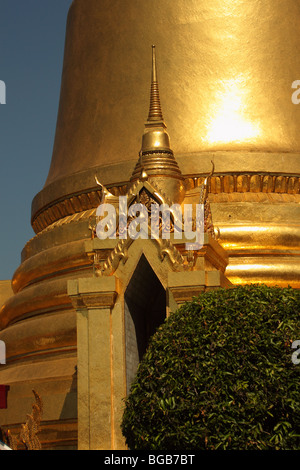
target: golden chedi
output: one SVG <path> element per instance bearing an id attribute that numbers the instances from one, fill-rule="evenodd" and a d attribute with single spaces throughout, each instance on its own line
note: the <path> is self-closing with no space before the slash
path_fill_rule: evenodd
<path id="1" fill-rule="evenodd" d="M 0 312 L 0 337 L 7 345 L 7 365 L 0 368 L 0 383 L 9 385 L 8 408 L 0 411 L 0 426 L 17 433 L 32 404 L 32 389 L 38 390 L 44 405 L 41 438 L 43 448 L 77 448 L 83 429 L 94 429 L 100 419 L 107 436 L 98 436 L 84 448 L 122 448 L 123 442 L 119 427 L 122 397 L 126 392 L 125 378 L 127 357 L 123 350 L 126 325 L 124 302 L 131 303 L 129 272 L 134 272 L 134 256 L 142 253 L 156 260 L 155 250 L 147 239 L 144 247 L 139 241 L 129 248 L 129 270 L 120 264 L 118 281 L 112 276 L 103 277 L 101 296 L 97 290 L 101 278 L 95 277 L 95 258 L 88 256 L 87 243 L 97 244 L 98 240 L 91 240 L 91 221 L 103 197 L 103 187 L 112 199 L 125 194 L 140 180 L 142 169 L 146 172 L 150 189 L 152 181 L 172 202 L 193 203 L 199 201 L 201 186 L 214 167 L 214 171 L 208 181 L 209 199 L 217 239 L 210 242 L 203 261 L 203 272 L 217 270 L 223 273 L 220 285 L 237 284 L 261 282 L 271 285 L 300 287 L 299 245 L 300 109 L 291 100 L 293 82 L 300 68 L 300 47 L 298 39 L 299 8 L 293 0 L 256 2 L 251 0 L 232 1 L 160 0 L 145 1 L 133 0 L 74 0 L 68 16 L 60 101 L 52 160 L 47 181 L 32 203 L 32 225 L 36 234 L 23 249 L 21 263 L 12 280 L 13 294 L 4 302 Z M 103 375 L 95 354 L 86 365 L 83 350 L 84 338 L 96 348 L 100 330 L 107 333 L 107 343 L 103 340 L 103 362 L 108 372 Z M 159 107 L 156 67 L 152 68 L 152 107 L 145 125 L 150 75 L 149 56 L 152 44 L 157 45 L 159 74 L 159 93 L 164 115 Z M 168 267 L 167 261 L 154 261 L 152 267 L 164 289 L 179 295 L 174 272 L 168 277 L 158 263 Z M 156 282 L 146 261 L 142 261 L 139 273 L 152 285 Z M 77 377 L 83 370 L 92 388 L 84 392 L 85 382 Z M 111 240 L 99 251 L 106 256 L 114 246 Z M 106 388 L 100 394 L 96 377 L 98 371 Z M 90 328 L 86 330 L 84 312 L 90 315 Z M 90 410 L 86 409 L 85 393 L 89 393 Z M 90 406 L 99 400 L 99 392 L 103 405 Z M 192 279 L 194 275 L 191 270 L 185 277 Z M 103 410 L 109 408 L 109 420 Z"/>

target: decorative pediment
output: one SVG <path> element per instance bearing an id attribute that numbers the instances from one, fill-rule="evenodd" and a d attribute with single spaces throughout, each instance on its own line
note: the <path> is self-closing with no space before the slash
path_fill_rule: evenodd
<path id="1" fill-rule="evenodd" d="M 120 262 L 126 263 L 128 256 L 128 250 L 137 238 L 150 239 L 159 246 L 158 254 L 162 261 L 167 256 L 174 270 L 191 270 L 196 263 L 197 255 L 202 246 L 193 248 L 193 241 L 185 239 L 185 234 L 181 232 L 181 239 L 178 235 L 178 225 L 185 226 L 184 213 L 182 213 L 180 204 L 173 204 L 153 181 L 149 181 L 147 174 L 143 169 L 139 179 L 130 185 L 125 195 L 116 197 L 95 178 L 102 191 L 102 211 L 97 210 L 94 224 L 90 226 L 92 235 L 92 239 L 99 238 L 99 248 L 92 253 L 95 275 L 110 275 L 114 273 Z M 204 182 L 200 190 L 199 205 L 203 205 L 204 211 L 204 222 L 201 229 L 215 239 L 214 230 L 208 197 L 208 181 L 209 175 Z M 196 231 L 196 217 L 191 222 L 191 230 Z M 106 238 L 110 238 L 110 249 L 105 242 Z M 104 218 L 105 210 L 109 212 Z M 178 210 L 181 214 L 178 219 Z"/>
<path id="2" fill-rule="evenodd" d="M 111 248 L 108 257 L 105 240 L 91 256 L 93 256 L 94 269 L 95 275 L 110 275 L 114 273 L 120 262 L 126 263 L 128 256 L 128 249 L 134 243 L 135 239 L 128 236 L 122 238 L 122 234 L 130 228 L 130 224 L 140 216 L 136 211 L 133 215 L 131 211 L 135 204 L 142 205 L 147 213 L 147 227 L 143 237 L 153 240 L 153 242 L 158 244 L 159 250 L 159 255 L 162 261 L 166 255 L 175 269 L 183 269 L 184 265 L 184 258 L 176 247 L 169 239 L 165 239 L 161 237 L 162 225 L 163 223 L 161 214 L 158 215 L 158 236 L 154 238 L 152 230 L 151 219 L 153 212 L 153 206 L 160 207 L 163 205 L 170 207 L 170 225 L 168 228 L 172 234 L 174 227 L 174 217 L 172 205 L 168 199 L 154 184 L 149 182 L 147 175 L 144 171 L 141 178 L 131 185 L 122 200 L 114 196 L 96 179 L 97 183 L 101 186 L 103 193 L 102 204 L 112 204 L 116 212 L 112 214 L 115 219 L 115 236 L 110 238 L 115 241 L 115 246 Z M 89 227 L 92 229 L 92 239 L 97 238 L 97 224 L 100 218 L 96 215 L 95 225 Z M 112 224 L 114 220 L 108 220 L 107 225 Z M 126 201 L 126 208 L 121 206 Z M 122 228 L 120 225 L 120 218 L 122 218 Z M 119 211 L 123 212 L 122 217 Z M 126 217 L 126 222 L 123 218 Z"/>

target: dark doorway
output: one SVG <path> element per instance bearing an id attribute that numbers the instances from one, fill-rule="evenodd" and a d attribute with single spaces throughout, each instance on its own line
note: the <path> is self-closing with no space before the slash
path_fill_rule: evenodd
<path id="1" fill-rule="evenodd" d="M 125 302 L 125 333 L 126 355 L 126 367 L 127 389 L 129 390 L 131 382 L 135 376 L 138 365 L 144 354 L 148 346 L 149 340 L 159 326 L 166 319 L 166 293 L 162 285 L 143 254 L 126 289 L 124 298 Z"/>

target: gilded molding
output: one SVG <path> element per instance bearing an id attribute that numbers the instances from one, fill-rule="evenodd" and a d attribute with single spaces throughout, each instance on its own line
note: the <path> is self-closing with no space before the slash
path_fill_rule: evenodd
<path id="1" fill-rule="evenodd" d="M 84 294 L 80 294 L 73 296 L 70 295 L 71 302 L 75 310 L 88 309 L 96 309 L 111 308 L 113 307 L 117 297 L 117 292 L 98 292 L 96 293 Z"/>
<path id="2" fill-rule="evenodd" d="M 243 173 L 236 172 L 232 173 L 216 173 L 209 178 L 208 189 L 210 195 L 239 193 L 248 194 L 246 193 L 279 194 L 297 195 L 300 194 L 300 176 L 292 174 L 262 173 L 247 172 Z M 87 211 L 91 211 L 97 207 L 101 203 L 102 197 L 102 191 L 98 189 L 93 189 L 82 194 L 75 194 L 66 196 L 65 199 L 58 200 L 40 210 L 32 219 L 32 227 L 37 234 L 50 226 L 53 228 L 58 221 L 63 220 L 62 224 L 72 221 L 72 216 L 74 216 L 74 221 L 87 215 Z M 188 191 L 199 187 L 205 182 L 206 175 L 185 176 L 185 184 Z M 125 184 L 111 186 L 107 186 L 110 192 L 115 196 L 125 195 L 127 189 Z"/>
<path id="3" fill-rule="evenodd" d="M 276 193 L 299 194 L 300 190 L 300 176 L 291 174 L 263 173 L 252 172 L 242 173 L 237 172 L 233 173 L 222 173 L 212 175 L 209 182 L 209 193 L 217 194 L 224 193 L 231 193 L 236 192 L 245 193 L 249 192 L 254 193 Z M 205 176 L 199 176 L 186 177 L 186 183 L 189 190 L 204 184 Z"/>
<path id="4" fill-rule="evenodd" d="M 177 304 L 181 304 L 185 302 L 190 300 L 193 297 L 195 297 L 206 290 L 206 286 L 204 285 L 198 285 L 200 286 L 180 287 L 170 287 L 169 289 L 172 293 L 173 297 Z"/>

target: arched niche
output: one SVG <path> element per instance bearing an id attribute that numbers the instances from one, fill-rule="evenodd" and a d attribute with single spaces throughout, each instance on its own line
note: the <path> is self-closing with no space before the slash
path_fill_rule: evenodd
<path id="1" fill-rule="evenodd" d="M 126 367 L 126 376 L 127 390 L 130 390 L 130 385 L 136 374 L 138 365 L 147 349 L 150 338 L 164 321 L 166 317 L 166 292 L 160 281 L 151 267 L 143 253 L 124 293 L 125 331 Z"/>

